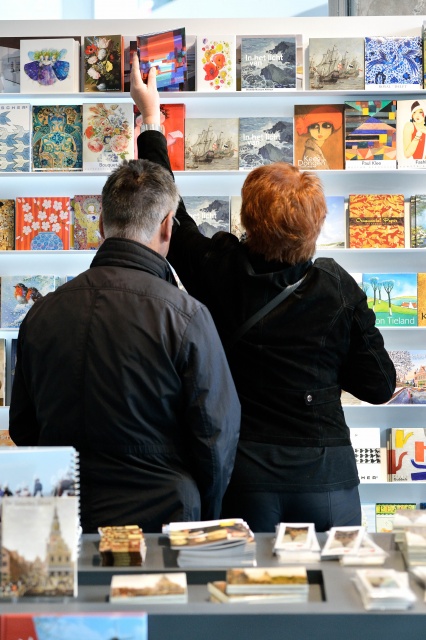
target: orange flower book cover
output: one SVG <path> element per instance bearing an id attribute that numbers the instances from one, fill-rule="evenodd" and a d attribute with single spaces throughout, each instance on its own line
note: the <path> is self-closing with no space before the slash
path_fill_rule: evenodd
<path id="1" fill-rule="evenodd" d="M 197 37 L 196 61 L 196 83 L 197 91 L 214 92 L 227 92 L 236 90 L 236 36 L 226 35 L 217 35 L 215 36 L 201 36 Z"/>
<path id="2" fill-rule="evenodd" d="M 65 196 L 42 196 L 40 197 L 17 197 L 16 202 L 15 235 L 15 250 L 70 250 L 70 237 L 71 221 L 70 198 Z"/>
<path id="3" fill-rule="evenodd" d="M 400 194 L 349 194 L 349 248 L 405 248 L 404 208 L 404 196 Z"/>

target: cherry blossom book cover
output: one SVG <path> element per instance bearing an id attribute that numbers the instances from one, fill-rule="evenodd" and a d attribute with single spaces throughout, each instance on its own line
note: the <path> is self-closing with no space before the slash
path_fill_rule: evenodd
<path id="1" fill-rule="evenodd" d="M 66 250 L 70 249 L 71 214 L 70 207 L 70 198 L 66 196 L 43 196 L 39 197 L 16 197 L 15 228 L 15 250 Z"/>
<path id="2" fill-rule="evenodd" d="M 133 102 L 117 104 L 103 103 L 91 104 L 86 102 L 83 106 L 83 170 L 87 172 L 104 172 L 108 173 L 117 168 L 122 161 L 133 159 L 134 151 Z"/>

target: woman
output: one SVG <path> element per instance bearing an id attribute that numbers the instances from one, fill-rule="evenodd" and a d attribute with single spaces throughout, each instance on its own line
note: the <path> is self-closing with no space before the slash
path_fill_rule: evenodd
<path id="1" fill-rule="evenodd" d="M 414 101 L 411 106 L 411 120 L 404 125 L 403 134 L 403 138 L 404 154 L 406 158 L 412 158 L 416 160 L 420 160 L 424 158 L 425 143 L 426 125 L 425 113 L 423 108 L 418 101 Z"/>
<path id="2" fill-rule="evenodd" d="M 297 165 L 300 169 L 314 170 L 325 169 L 330 169 L 329 161 L 323 151 L 323 145 L 333 134 L 341 128 L 342 124 L 342 112 L 330 106 L 320 106 L 310 109 L 306 115 L 295 115 L 295 130 L 299 136 L 308 136 L 306 139 L 302 158 L 298 160 Z"/>
<path id="3" fill-rule="evenodd" d="M 243 243 L 230 233 L 220 232 L 209 238 L 202 235 L 181 201 L 176 215 L 180 225 L 175 231 L 168 257 L 188 291 L 209 307 L 224 344 L 242 407 L 241 433 L 235 467 L 223 505 L 223 517 L 243 517 L 254 531 L 273 531 L 278 522 L 314 522 L 317 531 L 326 531 L 332 526 L 360 525 L 361 516 L 356 463 L 340 400 L 342 388 L 369 403 L 384 403 L 392 396 L 395 386 L 395 369 L 385 349 L 382 337 L 375 325 L 375 314 L 368 308 L 365 294 L 350 275 L 331 258 L 312 261 L 318 235 L 327 213 L 321 182 L 315 174 L 301 172 L 291 164 L 276 163 L 256 168 L 248 174 L 242 189 L 241 219 L 247 234 Z M 132 75 L 131 94 L 142 113 L 146 124 L 159 130 L 141 132 L 138 141 L 139 156 L 169 167 L 166 141 L 160 130 L 159 100 L 153 70 L 145 86 L 136 72 Z M 299 285 L 287 297 L 260 319 L 255 315 L 283 291 L 290 285 Z"/>

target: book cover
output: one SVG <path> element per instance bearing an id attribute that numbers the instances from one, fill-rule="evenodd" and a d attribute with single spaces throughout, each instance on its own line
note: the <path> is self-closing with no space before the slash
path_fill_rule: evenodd
<path id="1" fill-rule="evenodd" d="M 376 533 L 376 503 L 365 503 L 361 502 L 361 510 L 362 518 L 361 523 L 367 532 L 368 533 Z"/>
<path id="2" fill-rule="evenodd" d="M 426 113 L 423 101 L 415 100 L 397 100 L 397 163 L 398 169 L 424 169 L 426 165 L 425 153 L 426 129 Z"/>
<path id="3" fill-rule="evenodd" d="M 393 530 L 393 522 L 396 511 L 403 509 L 417 509 L 416 503 L 376 503 L 376 533 L 391 533 Z"/>
<path id="4" fill-rule="evenodd" d="M 244 240 L 246 236 L 246 232 L 244 226 L 242 225 L 240 211 L 241 213 L 241 206 L 242 200 L 241 196 L 231 196 L 230 201 L 230 232 L 236 236 L 240 240 Z"/>
<path id="5" fill-rule="evenodd" d="M 82 171 L 82 105 L 33 105 L 32 110 L 32 165 L 34 171 Z"/>
<path id="6" fill-rule="evenodd" d="M 18 103 L 2 103 L 0 106 L 0 172 L 26 172 L 30 171 L 30 148 L 31 113 L 30 104 Z"/>
<path id="7" fill-rule="evenodd" d="M 133 159 L 134 152 L 133 106 L 131 102 L 118 104 L 106 103 L 91 104 L 87 103 L 83 104 L 83 171 L 102 172 L 109 172 L 117 168 L 122 161 Z"/>
<path id="8" fill-rule="evenodd" d="M 238 118 L 187 118 L 185 124 L 185 170 L 203 171 L 208 170 L 214 171 L 219 170 L 229 171 L 238 169 Z"/>
<path id="9" fill-rule="evenodd" d="M 411 350 L 388 350 L 389 355 L 393 362 L 396 372 L 396 389 L 392 398 L 387 404 L 418 405 L 426 404 L 426 350 L 418 349 Z"/>
<path id="10" fill-rule="evenodd" d="M 182 572 L 175 572 L 171 573 L 152 573 L 133 575 L 113 575 L 111 579 L 109 602 L 113 603 L 128 604 L 138 604 L 143 606 L 146 604 L 159 604 L 186 603 L 188 599 L 186 573 Z"/>
<path id="11" fill-rule="evenodd" d="M 364 38 L 324 38 L 310 37 L 309 42 L 309 90 L 364 90 Z"/>
<path id="12" fill-rule="evenodd" d="M 16 198 L 15 221 L 15 250 L 68 250 L 70 246 L 71 213 L 70 208 L 70 198 L 65 196 L 44 196 L 40 197 L 20 197 Z"/>
<path id="13" fill-rule="evenodd" d="M 198 92 L 217 92 L 215 91 L 227 92 L 236 90 L 236 36 L 232 35 L 220 35 L 208 36 L 198 35 L 196 46 L 196 88 Z"/>
<path id="14" fill-rule="evenodd" d="M 20 93 L 20 45 L 21 39 L 17 37 L 2 36 L 0 39 L 0 93 Z"/>
<path id="15" fill-rule="evenodd" d="M 157 87 L 159 91 L 181 91 L 186 90 L 187 69 L 185 27 L 156 33 L 138 35 L 136 38 L 140 69 L 143 80 L 146 81 L 149 70 L 154 65 L 157 70 Z"/>
<path id="16" fill-rule="evenodd" d="M 376 483 L 383 482 L 381 467 L 380 427 L 350 427 L 350 437 L 355 456 L 356 463 L 359 477 L 361 483 Z"/>
<path id="17" fill-rule="evenodd" d="M 15 246 L 15 200 L 11 199 L 0 199 L 0 251 L 14 250 Z"/>
<path id="18" fill-rule="evenodd" d="M 405 248 L 405 232 L 404 221 L 405 211 L 403 194 L 349 194 L 349 216 L 348 220 L 349 230 L 349 248 Z"/>
<path id="19" fill-rule="evenodd" d="M 362 100 L 345 102 L 345 152 L 346 168 L 352 170 L 396 169 L 397 147 L 396 121 L 397 109 L 397 100 Z"/>
<path id="20" fill-rule="evenodd" d="M 293 566 L 289 567 L 266 567 L 258 568 L 228 569 L 226 573 L 226 592 L 231 595 L 234 594 L 251 594 L 286 593 L 290 592 L 303 593 L 307 593 L 309 588 L 306 568 L 302 566 Z"/>
<path id="21" fill-rule="evenodd" d="M 417 281 L 418 313 L 418 326 L 422 327 L 426 326 L 426 273 L 417 273 Z"/>
<path id="22" fill-rule="evenodd" d="M 308 170 L 339 170 L 344 168 L 343 105 L 294 105 L 294 163 L 299 169 Z"/>
<path id="23" fill-rule="evenodd" d="M 186 105 L 178 103 L 172 103 L 168 104 L 160 104 L 160 122 L 163 133 L 167 141 L 167 149 L 172 171 L 183 171 L 185 167 L 185 151 L 184 147 L 185 137 L 185 123 Z M 140 128 L 143 123 L 143 118 L 135 104 L 133 108 L 134 116 L 134 135 L 135 159 L 138 159 L 137 140 L 140 133 Z"/>
<path id="24" fill-rule="evenodd" d="M 0 338 L 0 406 L 6 406 L 6 342 L 5 338 Z"/>
<path id="25" fill-rule="evenodd" d="M 388 89 L 408 90 L 423 89 L 422 36 L 377 36 L 375 37 L 365 37 L 365 89 Z"/>
<path id="26" fill-rule="evenodd" d="M 426 195 L 422 195 L 418 194 L 418 195 L 411 196 L 410 203 L 410 248 L 426 248 Z"/>
<path id="27" fill-rule="evenodd" d="M 103 241 L 99 229 L 99 220 L 102 209 L 102 195 L 75 195 L 70 201 L 72 217 L 73 241 L 73 248 L 77 250 L 97 250 Z"/>
<path id="28" fill-rule="evenodd" d="M 229 196 L 185 196 L 184 201 L 188 214 L 193 218 L 197 225 L 199 230 L 207 237 L 211 237 L 219 231 L 225 231 L 229 232 L 230 228 L 230 200 Z"/>
<path id="29" fill-rule="evenodd" d="M 94 36 L 85 36 L 83 42 L 83 55 L 84 75 L 83 86 L 84 92 L 109 91 L 124 91 L 124 83 L 122 69 L 122 35 L 96 35 Z"/>
<path id="30" fill-rule="evenodd" d="M 425 457 L 426 441 L 426 428 L 389 428 L 389 447 L 388 470 L 388 480 L 392 482 L 426 482 L 426 461 Z"/>
<path id="31" fill-rule="evenodd" d="M 363 273 L 360 285 L 367 297 L 367 305 L 374 311 L 376 318 L 376 327 L 417 327 L 417 273 Z"/>
<path id="32" fill-rule="evenodd" d="M 20 91 L 24 93 L 38 93 L 42 94 L 63 93 L 74 93 L 79 91 L 79 61 L 80 43 L 73 38 L 41 39 L 22 39 L 20 45 Z"/>
<path id="33" fill-rule="evenodd" d="M 275 162 L 282 162 L 293 163 L 293 119 L 290 117 L 274 117 L 239 117 L 239 168 L 243 170 L 250 169 Z"/>
<path id="34" fill-rule="evenodd" d="M 11 341 L 10 364 L 10 370 L 9 377 L 7 381 L 6 389 L 7 395 L 6 394 L 7 400 L 7 404 L 10 405 L 11 392 L 14 378 L 16 365 L 17 355 L 17 338 L 12 338 Z"/>
<path id="35" fill-rule="evenodd" d="M 62 282 L 62 280 L 53 275 L 3 275 L 1 278 L 1 304 L 0 308 L 1 328 L 19 328 L 24 318 L 33 304 L 40 298 L 50 292 L 54 291 Z"/>
<path id="36" fill-rule="evenodd" d="M 303 83 L 303 56 L 302 37 L 299 33 L 294 35 L 241 36 L 241 63 L 240 67 L 241 85 L 241 91 L 284 91 L 294 89 L 302 89 Z"/>
<path id="37" fill-rule="evenodd" d="M 346 224 L 346 209 L 344 196 L 326 196 L 327 212 L 325 220 L 317 240 L 316 249 L 326 249 L 345 248 L 346 244 L 347 225 Z"/>

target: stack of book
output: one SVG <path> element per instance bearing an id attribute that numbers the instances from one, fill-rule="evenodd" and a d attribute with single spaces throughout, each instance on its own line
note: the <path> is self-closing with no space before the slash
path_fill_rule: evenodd
<path id="1" fill-rule="evenodd" d="M 405 539 L 405 529 L 418 526 L 422 527 L 426 526 L 426 509 L 414 509 L 397 509 L 394 514 L 393 519 L 393 530 L 395 542 L 403 542 Z"/>
<path id="2" fill-rule="evenodd" d="M 344 526 L 340 527 L 332 527 L 328 533 L 328 537 L 324 546 L 321 552 L 321 558 L 338 558 L 341 565 L 359 565 L 384 564 L 385 560 L 388 555 L 386 551 L 376 544 L 367 533 L 364 527 L 360 526 Z"/>
<path id="3" fill-rule="evenodd" d="M 254 603 L 261 602 L 273 603 L 282 602 L 307 602 L 309 593 L 309 586 L 306 568 L 300 566 L 290 567 L 282 568 L 273 567 L 269 568 L 231 569 L 226 572 L 226 581 L 217 581 L 208 583 L 207 587 L 210 595 L 210 599 L 219 602 L 250 602 Z"/>
<path id="4" fill-rule="evenodd" d="M 173 573 L 156 573 L 121 575 L 113 575 L 111 580 L 109 601 L 114 603 L 127 604 L 144 604 L 186 603 L 188 599 L 186 574 L 182 572 L 175 572 Z"/>
<path id="5" fill-rule="evenodd" d="M 408 567 L 422 566 L 426 565 L 426 525 L 421 525 L 417 524 L 404 527 L 403 535 L 403 539 L 400 543 L 400 549 L 404 558 L 405 562 Z"/>
<path id="6" fill-rule="evenodd" d="M 399 572 L 393 569 L 359 569 L 355 571 L 354 584 L 359 591 L 365 610 L 389 610 L 391 609 L 404 610 L 412 607 L 416 599 L 415 595 L 409 587 L 409 577 L 407 572 Z"/>
<path id="7" fill-rule="evenodd" d="M 136 525 L 129 525 L 125 526 L 119 526 L 99 527 L 100 540 L 99 547 L 102 566 L 140 566 L 144 563 L 146 555 L 146 545 L 142 529 Z"/>
<path id="8" fill-rule="evenodd" d="M 316 562 L 320 561 L 320 546 L 316 535 L 315 528 L 313 523 L 279 523 L 276 528 L 276 535 L 273 548 L 273 553 L 282 563 L 295 563 Z"/>

